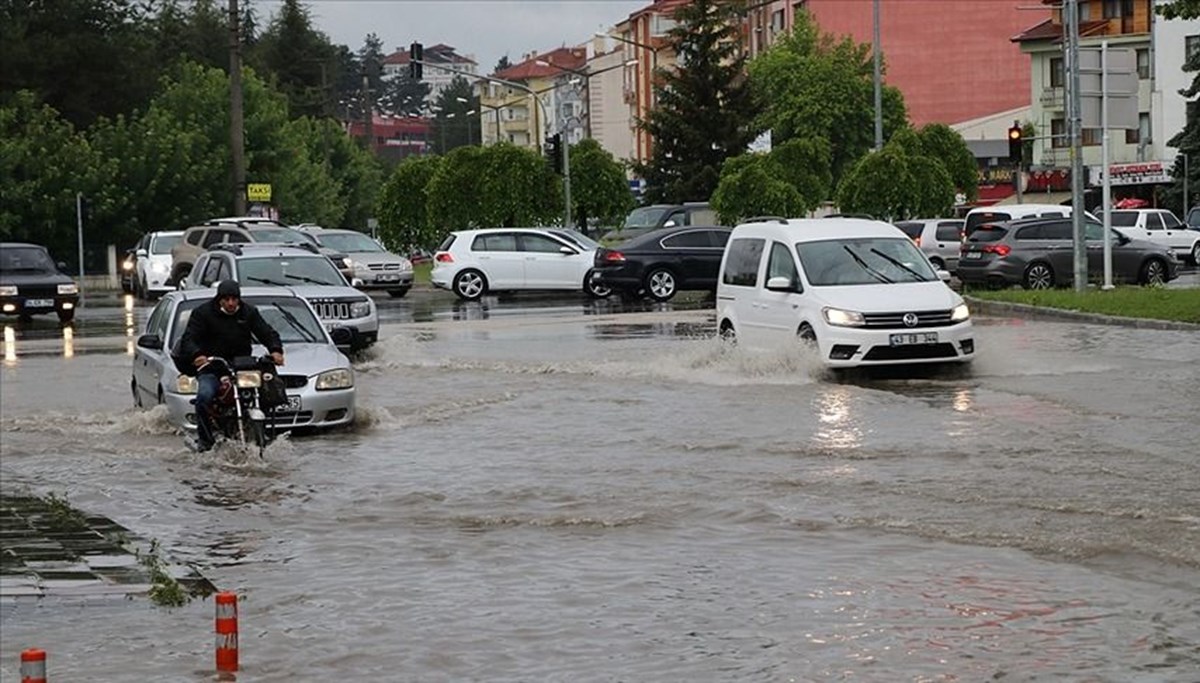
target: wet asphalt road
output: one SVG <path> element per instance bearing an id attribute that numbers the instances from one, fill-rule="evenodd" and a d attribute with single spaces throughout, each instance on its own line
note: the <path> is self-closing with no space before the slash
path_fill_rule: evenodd
<path id="1" fill-rule="evenodd" d="M 186 452 L 159 411 L 138 412 L 127 405 L 128 347 L 144 322 L 145 306 L 85 308 L 69 336 L 45 320 L 12 332 L 0 373 L 0 484 L 38 493 L 56 492 L 159 543 L 221 587 L 241 594 L 243 680 L 280 681 L 359 677 L 418 681 L 499 680 L 1062 680 L 1195 682 L 1200 665 L 1200 483 L 1193 446 L 1200 438 L 1200 334 L 1159 330 L 978 317 L 979 357 L 969 370 L 829 375 L 800 350 L 752 356 L 714 344 L 712 310 L 703 300 L 632 307 L 574 297 L 515 297 L 459 306 L 445 293 L 414 292 L 402 302 L 382 299 L 383 341 L 356 362 L 361 417 L 351 430 L 286 439 L 259 462 L 231 452 L 202 458 Z M 0 603 L 0 634 L 7 654 L 32 645 L 49 650 L 53 680 L 211 680 L 212 602 L 167 611 L 146 601 L 83 598 Z M 15 677 L 15 660 L 0 659 L 0 678 Z"/>

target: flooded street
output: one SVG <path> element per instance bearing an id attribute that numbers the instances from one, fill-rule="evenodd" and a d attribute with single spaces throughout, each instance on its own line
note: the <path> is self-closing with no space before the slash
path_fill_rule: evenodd
<path id="1" fill-rule="evenodd" d="M 132 409 L 129 349 L 145 318 L 143 308 L 86 310 L 68 340 L 54 324 L 7 335 L 0 379 L 0 484 L 9 491 L 64 495 L 73 506 L 114 519 L 241 598 L 241 680 L 581 681 L 1200 681 L 1200 333 L 984 317 L 976 320 L 979 357 L 968 371 L 830 375 L 801 349 L 763 357 L 715 343 L 712 309 L 616 311 L 592 304 L 459 306 L 448 316 L 406 301 L 382 311 L 381 342 L 356 362 L 360 415 L 353 430 L 290 437 L 270 446 L 264 460 L 229 451 L 197 455 L 186 450 L 161 409 Z M 51 681 L 204 681 L 213 679 L 213 600 L 168 610 L 138 598 L 60 597 L 0 602 L 0 679 L 16 680 L 21 648 L 45 648 Z"/>

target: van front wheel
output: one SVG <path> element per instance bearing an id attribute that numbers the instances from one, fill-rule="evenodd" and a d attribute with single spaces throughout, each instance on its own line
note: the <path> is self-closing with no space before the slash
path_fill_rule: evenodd
<path id="1" fill-rule="evenodd" d="M 802 323 L 797 333 L 797 338 L 807 347 L 816 349 L 817 345 L 817 337 L 812 327 L 807 323 Z"/>

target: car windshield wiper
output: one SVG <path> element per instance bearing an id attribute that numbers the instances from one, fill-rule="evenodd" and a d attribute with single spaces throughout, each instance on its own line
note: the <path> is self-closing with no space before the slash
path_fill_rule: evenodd
<path id="1" fill-rule="evenodd" d="M 874 248 L 870 248 L 870 252 L 875 254 L 907 272 L 911 274 L 918 282 L 925 282 L 929 280 L 919 273 L 901 262 L 890 256 Z"/>
<path id="2" fill-rule="evenodd" d="M 847 245 L 843 245 L 843 248 L 848 252 L 858 265 L 879 281 L 885 283 L 893 283 L 893 281 L 867 264 L 856 252 Z"/>
<path id="3" fill-rule="evenodd" d="M 307 342 L 315 342 L 317 340 L 295 317 L 291 312 L 282 307 L 275 307 L 291 327 L 300 333 L 303 339 Z"/>
<path id="4" fill-rule="evenodd" d="M 296 279 L 309 284 L 329 286 L 336 286 L 336 284 L 305 276 L 293 274 L 285 274 L 286 278 Z"/>
<path id="5" fill-rule="evenodd" d="M 261 283 L 273 286 L 288 286 L 288 283 L 278 281 L 268 278 L 250 276 L 245 279 L 252 281 Z"/>

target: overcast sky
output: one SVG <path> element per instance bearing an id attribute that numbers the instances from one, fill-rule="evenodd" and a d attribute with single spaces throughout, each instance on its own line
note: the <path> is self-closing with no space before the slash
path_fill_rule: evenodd
<path id="1" fill-rule="evenodd" d="M 651 0 L 301 0 L 310 11 L 315 28 L 324 32 L 333 43 L 342 44 L 357 52 L 368 33 L 379 35 L 387 54 L 398 48 L 404 49 L 415 40 L 426 45 L 442 43 L 452 46 L 462 55 L 473 55 L 482 73 L 490 73 L 501 56 L 507 55 L 514 64 L 526 53 L 547 51 L 565 45 L 574 45 L 589 41 L 595 32 L 608 30 L 635 11 L 651 4 Z M 250 0 L 263 25 L 279 10 L 280 0 Z"/>

